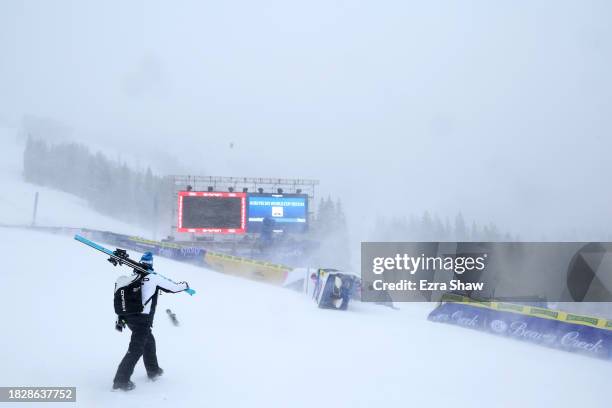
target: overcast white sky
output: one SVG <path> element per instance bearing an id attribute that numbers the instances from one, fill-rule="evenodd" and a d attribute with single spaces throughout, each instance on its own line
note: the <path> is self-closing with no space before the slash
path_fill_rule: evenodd
<path id="1" fill-rule="evenodd" d="M 376 214 L 421 213 L 424 209 L 451 216 L 461 209 L 468 219 L 496 222 L 505 229 L 527 236 L 572 228 L 610 230 L 612 226 L 611 155 L 612 105 L 612 3 L 608 1 L 259 1 L 2 1 L 0 5 L 0 122 L 18 126 L 25 115 L 50 118 L 70 126 L 74 138 L 98 145 L 126 146 L 161 172 L 188 171 L 201 174 L 321 178 L 321 190 L 343 199 L 353 223 L 374 218 Z"/>

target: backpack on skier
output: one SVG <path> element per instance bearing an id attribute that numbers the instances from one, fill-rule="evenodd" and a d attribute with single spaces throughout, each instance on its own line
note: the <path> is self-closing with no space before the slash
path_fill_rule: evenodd
<path id="1" fill-rule="evenodd" d="M 114 304 L 115 313 L 120 316 L 138 314 L 143 311 L 141 288 L 142 285 L 143 275 L 139 274 L 128 277 L 129 276 L 120 276 L 115 283 Z"/>

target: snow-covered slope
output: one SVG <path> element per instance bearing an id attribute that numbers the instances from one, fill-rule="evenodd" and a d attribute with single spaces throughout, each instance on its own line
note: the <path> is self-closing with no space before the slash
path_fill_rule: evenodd
<path id="1" fill-rule="evenodd" d="M 35 193 L 39 191 L 39 201 L 37 219 L 37 225 L 44 226 L 61 226 L 90 228 L 104 230 L 109 230 L 120 233 L 142 235 L 146 235 L 148 231 L 143 231 L 142 229 L 93 212 L 85 201 L 75 196 L 48 188 L 27 183 L 22 180 L 24 145 L 16 140 L 17 130 L 9 128 L 0 128 L 0 224 L 22 224 L 29 225 L 32 220 L 33 206 Z"/>
<path id="2" fill-rule="evenodd" d="M 474 406 L 535 407 L 608 406 L 605 390 L 612 372 L 611 363 L 426 321 L 427 305 L 404 305 L 400 311 L 356 303 L 348 313 L 316 309 L 308 298 L 287 290 L 227 276 L 196 267 L 157 258 L 156 269 L 178 280 L 187 280 L 198 292 L 193 298 L 185 294 L 161 295 L 154 327 L 160 363 L 166 375 L 157 382 L 148 382 L 141 362 L 132 378 L 138 386 L 132 393 L 110 392 L 113 374 L 128 345 L 129 333 L 116 333 L 111 296 L 114 280 L 122 270 L 113 268 L 103 256 L 67 237 L 0 228 L 0 239 L 5 255 L 2 267 L 3 294 L 0 298 L 0 307 L 5 313 L 3 333 L 0 337 L 1 385 L 73 385 L 78 387 L 78 406 L 183 407 L 273 407 Z M 182 326 L 173 327 L 164 312 L 168 307 L 175 311 Z"/>
<path id="3" fill-rule="evenodd" d="M 110 392 L 112 379 L 129 341 L 129 332 L 115 332 L 112 293 L 115 278 L 125 271 L 111 266 L 102 255 L 66 237 L 16 229 L 0 228 L 0 242 L 2 250 L 0 310 L 5 313 L 0 338 L 0 386 L 77 386 L 77 406 L 82 407 L 325 407 L 447 406 L 530 407 L 602 407 L 610 405 L 605 391 L 612 375 L 611 363 L 427 321 L 430 304 L 402 304 L 400 312 L 368 304 L 353 303 L 348 313 L 317 309 L 307 297 L 284 289 L 235 278 L 158 257 L 155 269 L 177 280 L 187 280 L 198 292 L 193 298 L 185 294 L 161 295 L 154 327 L 160 363 L 166 375 L 156 382 L 148 382 L 141 362 L 132 378 L 138 387 L 130 393 Z M 30 204 L 34 191 L 41 191 L 40 222 L 49 225 L 67 225 L 137 233 L 132 227 L 92 212 L 86 204 L 72 196 L 20 182 L 20 146 L 5 142 L 14 136 L 5 132 L 0 139 L 0 179 L 3 188 L 0 193 L 0 223 L 29 223 L 31 212 Z M 174 328 L 163 311 L 169 307 L 175 312 L 182 325 Z"/>

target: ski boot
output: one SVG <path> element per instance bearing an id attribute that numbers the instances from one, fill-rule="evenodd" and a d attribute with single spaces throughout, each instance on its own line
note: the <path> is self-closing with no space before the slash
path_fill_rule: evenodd
<path id="1" fill-rule="evenodd" d="M 158 368 L 156 371 L 149 373 L 147 373 L 148 378 L 153 381 L 154 381 L 159 377 L 163 375 L 163 369 L 159 367 Z"/>
<path id="2" fill-rule="evenodd" d="M 117 390 L 128 391 L 135 389 L 135 385 L 132 381 L 128 380 L 127 382 L 114 382 L 113 385 L 113 390 Z"/>

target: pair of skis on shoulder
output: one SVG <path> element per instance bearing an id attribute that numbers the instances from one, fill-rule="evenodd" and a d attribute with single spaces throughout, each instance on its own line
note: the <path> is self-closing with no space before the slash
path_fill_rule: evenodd
<path id="1" fill-rule="evenodd" d="M 109 256 L 108 262 L 109 261 L 115 266 L 120 265 L 124 265 L 142 273 L 151 273 L 155 274 L 176 284 L 176 282 L 156 272 L 152 269 L 148 269 L 139 263 L 129 258 L 129 255 L 126 250 L 118 248 L 114 251 L 104 247 L 88 239 L 77 234 L 74 239 L 88 246 Z M 193 295 L 197 292 L 189 287 L 188 289 L 183 290 L 190 295 Z"/>

